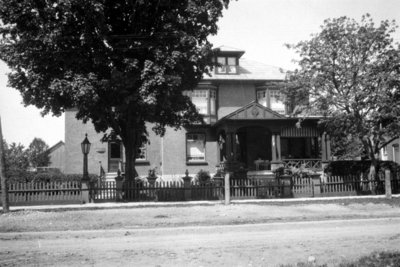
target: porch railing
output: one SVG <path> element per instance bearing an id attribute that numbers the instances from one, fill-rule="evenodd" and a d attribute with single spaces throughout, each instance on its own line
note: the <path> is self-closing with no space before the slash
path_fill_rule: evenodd
<path id="1" fill-rule="evenodd" d="M 283 162 L 284 168 L 292 168 L 290 167 L 298 168 L 302 168 L 318 170 L 322 170 L 322 163 L 321 159 L 284 159 L 282 160 Z"/>

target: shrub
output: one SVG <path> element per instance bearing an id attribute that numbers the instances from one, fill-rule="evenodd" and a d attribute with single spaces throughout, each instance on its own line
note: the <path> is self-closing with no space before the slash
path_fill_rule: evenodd
<path id="1" fill-rule="evenodd" d="M 43 172 L 39 172 L 35 174 L 32 180 L 34 182 L 64 182 L 77 181 L 81 181 L 84 175 L 80 174 L 64 174 L 62 173 L 58 170 L 51 170 L 49 171 Z M 95 182 L 99 179 L 98 175 L 90 174 L 89 175 L 89 179 L 91 182 Z"/>
<path id="2" fill-rule="evenodd" d="M 201 169 L 196 175 L 195 179 L 200 183 L 206 183 L 210 182 L 211 177 L 209 172 Z"/>
<path id="3" fill-rule="evenodd" d="M 324 171 L 326 173 L 330 173 L 333 175 L 358 175 L 363 174 L 364 176 L 368 175 L 370 166 L 372 161 L 365 160 L 363 161 L 333 161 L 328 164 Z M 397 163 L 390 161 L 378 161 L 378 166 L 376 172 L 384 172 L 385 169 L 389 169 L 394 174 L 400 172 L 400 167 Z"/>

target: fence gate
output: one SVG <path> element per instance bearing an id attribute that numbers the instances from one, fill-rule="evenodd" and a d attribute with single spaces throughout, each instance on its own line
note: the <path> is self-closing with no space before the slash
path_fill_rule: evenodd
<path id="1" fill-rule="evenodd" d="M 295 198 L 310 197 L 314 197 L 314 187 L 313 182 L 311 177 L 301 177 L 293 176 L 292 179 L 293 186 L 292 191 L 294 199 Z"/>

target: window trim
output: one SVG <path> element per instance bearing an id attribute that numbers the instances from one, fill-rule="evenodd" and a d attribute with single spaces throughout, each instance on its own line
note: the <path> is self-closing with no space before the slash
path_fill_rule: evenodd
<path id="1" fill-rule="evenodd" d="M 185 136 L 185 141 L 186 153 L 185 158 L 186 156 L 186 164 L 189 165 L 206 165 L 208 164 L 206 160 L 206 153 L 207 155 L 206 144 L 207 136 L 205 132 L 187 132 Z M 203 144 L 204 150 L 204 158 L 200 160 L 189 160 L 188 140 L 188 136 L 191 135 L 195 135 L 195 134 L 204 136 Z"/>

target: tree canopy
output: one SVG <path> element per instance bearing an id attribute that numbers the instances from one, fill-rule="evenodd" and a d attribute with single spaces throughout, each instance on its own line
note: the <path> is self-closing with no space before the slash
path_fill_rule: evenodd
<path id="1" fill-rule="evenodd" d="M 29 175 L 28 171 L 29 165 L 29 157 L 27 151 L 23 145 L 21 144 L 12 143 L 8 145 L 4 139 L 3 142 L 3 147 L 5 162 L 5 175 L 9 181 L 21 181 L 25 182 L 25 181 L 29 180 Z"/>
<path id="2" fill-rule="evenodd" d="M 322 122 L 334 137 L 341 137 L 358 142 L 371 160 L 375 164 L 379 150 L 394 139 L 399 137 L 400 129 L 400 49 L 399 44 L 395 44 L 391 36 L 397 27 L 395 22 L 383 21 L 379 25 L 375 25 L 369 14 L 362 16 L 361 23 L 346 17 L 326 20 L 321 27 L 321 31 L 308 40 L 291 46 L 300 56 L 299 64 L 300 68 L 290 73 L 286 86 L 288 95 L 307 105 L 297 111 L 317 111 L 323 117 Z"/>
<path id="3" fill-rule="evenodd" d="M 180 1 L 162 0 L 154 1 L 132 0 L 89 0 L 85 1 L 77 0 L 54 1 L 36 0 L 21 1 L 15 0 L 0 0 L 1 35 L 0 56 L 10 67 L 9 84 L 21 92 L 25 105 L 34 105 L 43 110 L 43 114 L 52 113 L 58 115 L 70 108 L 77 108 L 77 118 L 85 121 L 91 121 L 98 132 L 105 132 L 109 129 L 122 140 L 125 147 L 127 176 L 131 177 L 134 172 L 134 166 L 137 150 L 146 139 L 146 122 L 152 123 L 154 132 L 163 135 L 167 126 L 176 128 L 188 123 L 202 120 L 188 97 L 183 95 L 181 91 L 193 89 L 202 78 L 203 74 L 208 72 L 211 65 L 211 45 L 206 38 L 217 33 L 217 21 L 222 15 L 223 8 L 228 6 L 230 0 L 188 0 Z"/>
<path id="4" fill-rule="evenodd" d="M 46 167 L 49 165 L 50 161 L 50 157 L 48 153 L 49 146 L 47 145 L 45 141 L 40 138 L 34 138 L 32 142 L 30 144 L 27 150 L 30 166 L 35 168 L 40 167 Z"/>

